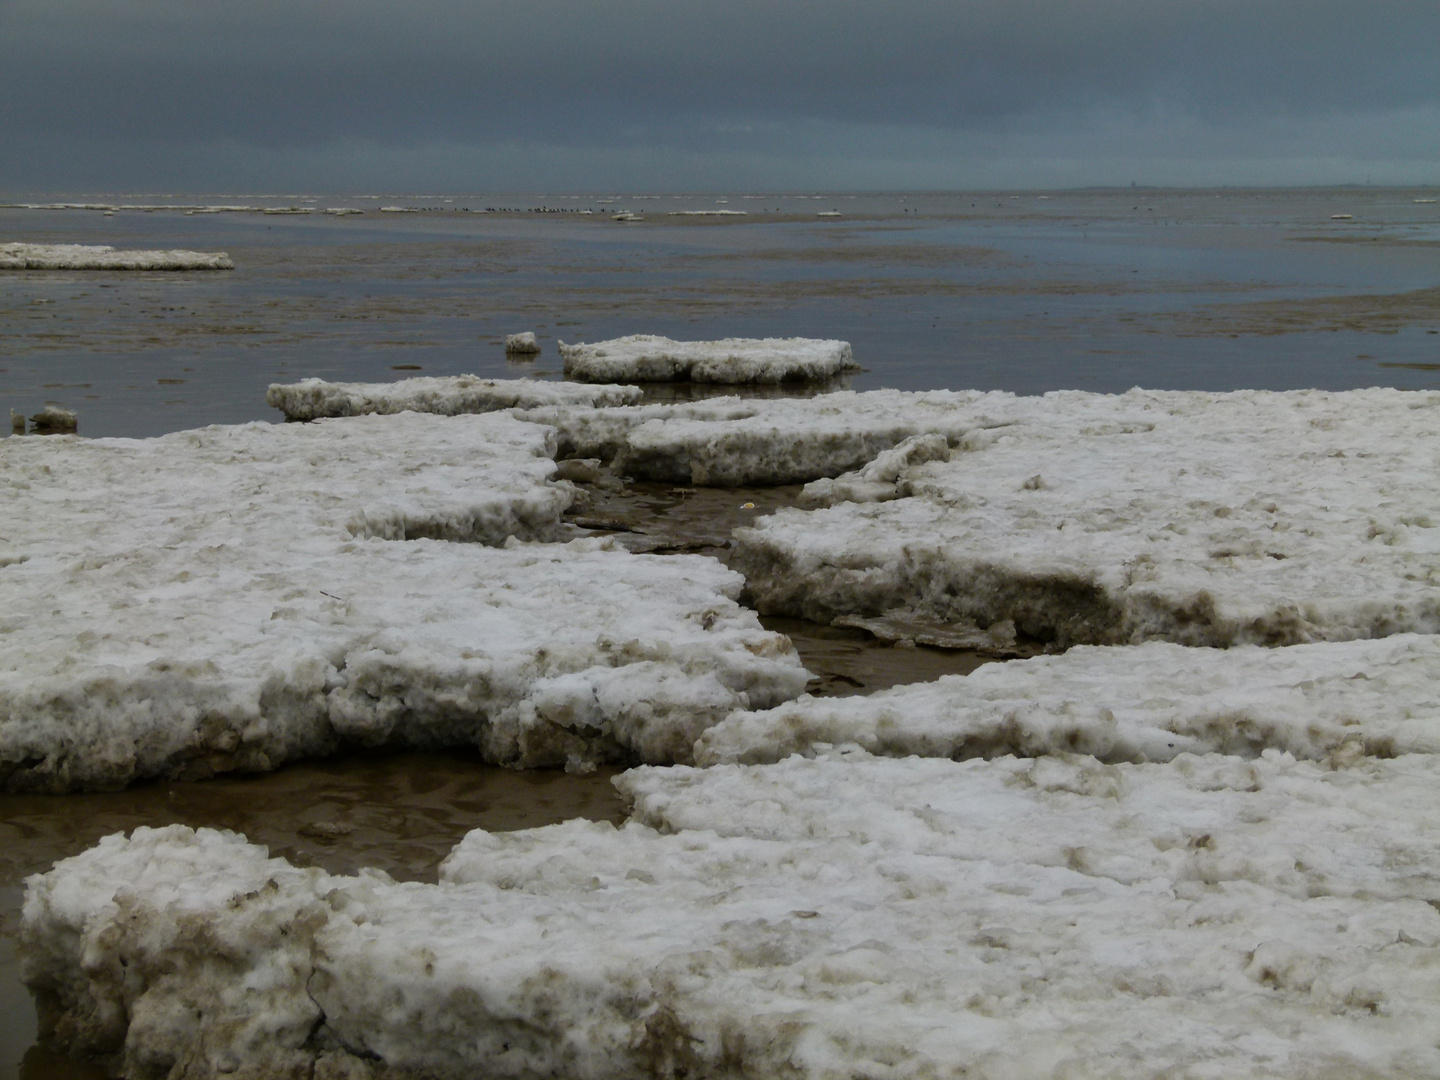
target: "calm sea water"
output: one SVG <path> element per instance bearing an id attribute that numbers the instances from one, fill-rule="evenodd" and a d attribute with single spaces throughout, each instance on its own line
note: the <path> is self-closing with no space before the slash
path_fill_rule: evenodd
<path id="1" fill-rule="evenodd" d="M 51 400 L 79 410 L 85 435 L 146 435 L 209 423 L 278 418 L 262 401 L 266 384 L 308 376 L 384 381 L 411 373 L 559 377 L 556 343 L 649 332 L 684 338 L 799 335 L 848 339 L 866 370 L 853 387 L 978 388 L 1034 393 L 1052 389 L 1434 387 L 1440 379 L 1440 205 L 1424 190 L 1137 191 L 771 196 L 459 195 L 455 196 L 7 194 L 2 202 L 301 207 L 312 214 L 189 213 L 185 210 L 0 209 L 0 241 L 107 243 L 119 247 L 226 250 L 237 269 L 217 274 L 0 272 L 0 405 L 29 413 Z M 504 333 L 536 330 L 545 351 L 533 364 L 508 364 L 500 347 Z M 364 209 L 360 216 L 325 216 L 324 207 Z M 642 221 L 615 222 L 620 210 L 640 214 Z M 417 212 L 380 213 L 395 204 Z"/>
<path id="2" fill-rule="evenodd" d="M 1361 189 L 841 195 L 230 195 L 0 194 L 1 203 L 76 202 L 168 208 L 103 210 L 0 208 L 0 240 L 229 251 L 237 269 L 218 273 L 0 273 L 0 408 L 30 413 L 50 401 L 79 410 L 82 434 L 145 436 L 200 425 L 280 418 L 263 403 L 267 384 L 307 377 L 384 381 L 418 373 L 559 378 L 556 343 L 646 332 L 685 338 L 797 335 L 848 339 L 865 368 L 852 387 L 1122 390 L 1135 385 L 1206 390 L 1440 386 L 1440 205 L 1435 192 Z M 112 796 L 0 799 L 0 1072 L 36 1080 L 97 1075 L 34 1047 L 35 1016 L 15 970 L 13 946 L 23 877 L 117 829 L 175 820 L 240 828 L 287 854 L 345 869 L 349 858 L 381 864 L 399 876 L 424 876 L 457 835 L 480 823 L 496 829 L 575 815 L 615 815 L 607 789 L 503 775 L 468 762 L 412 760 L 296 766 L 272 777 L 151 786 Z M 506 361 L 502 335 L 528 329 L 538 332 L 544 352 L 532 363 Z M 311 818 L 358 823 L 350 839 L 318 841 L 304 831 Z M 188 213 L 202 204 L 311 208 L 311 214 Z M 324 216 L 324 207 L 359 207 L 362 215 Z M 624 210 L 644 220 L 613 221 Z"/>

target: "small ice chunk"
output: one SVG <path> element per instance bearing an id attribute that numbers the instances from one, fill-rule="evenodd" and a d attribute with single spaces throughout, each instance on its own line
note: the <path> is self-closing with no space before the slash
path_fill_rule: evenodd
<path id="1" fill-rule="evenodd" d="M 234 262 L 223 252 L 208 253 L 184 250 L 118 250 L 112 247 L 95 245 L 7 243 L 0 245 L 0 270 L 123 270 L 154 271 L 219 270 L 234 269 Z"/>
<path id="2" fill-rule="evenodd" d="M 825 381 L 857 368 L 848 342 L 799 338 L 733 339 L 704 342 L 681 342 L 653 335 L 634 335 L 591 344 L 558 344 L 567 377 L 589 382 L 642 381 L 688 381 L 708 383 L 776 383 L 794 381 Z"/>
<path id="3" fill-rule="evenodd" d="M 25 981 L 52 1002 L 50 1037 L 71 1054 L 118 1052 L 127 1076 L 154 1062 L 199 1078 L 242 1067 L 246 1075 L 560 1076 L 585 1080 L 676 1075 L 921 1080 L 965 1070 L 976 1076 L 1165 1078 L 1203 1062 L 1205 1076 L 1439 1076 L 1440 917 L 1431 873 L 1440 856 L 1434 813 L 1440 758 L 1418 754 L 1333 769 L 1272 752 L 1257 760 L 1187 755 L 1165 764 L 1106 765 L 1085 757 L 878 760 L 856 750 L 765 766 L 633 770 L 618 781 L 636 809 L 624 827 L 581 821 L 513 833 L 471 832 L 444 863 L 439 884 L 395 883 L 375 871 L 347 877 L 296 868 L 233 834 L 174 826 L 113 836 L 28 882 L 21 932 Z"/>
<path id="4" fill-rule="evenodd" d="M 12 408 L 10 411 L 10 421 L 12 434 L 23 435 L 26 431 L 26 421 L 24 415 Z"/>
<path id="5" fill-rule="evenodd" d="M 287 419 L 296 420 L 412 411 L 447 415 L 560 406 L 588 408 L 636 403 L 643 394 L 639 387 L 606 385 L 594 386 L 525 379 L 500 380 L 464 375 L 452 377 L 418 377 L 390 383 L 335 383 L 313 378 L 293 384 L 273 384 L 267 389 L 266 402 L 285 413 Z"/>
<path id="6" fill-rule="evenodd" d="M 539 354 L 541 349 L 534 332 L 527 331 L 520 333 L 506 335 L 504 343 L 504 349 L 507 354 Z"/>
<path id="7" fill-rule="evenodd" d="M 75 433 L 78 429 L 78 416 L 75 411 L 53 404 L 47 404 L 41 411 L 31 416 L 30 420 L 36 432 L 41 434 L 60 433 Z M 12 428 L 14 422 L 12 417 Z"/>

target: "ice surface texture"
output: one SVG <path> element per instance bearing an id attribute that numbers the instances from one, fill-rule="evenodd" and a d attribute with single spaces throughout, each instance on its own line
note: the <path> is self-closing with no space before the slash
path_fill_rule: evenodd
<path id="1" fill-rule="evenodd" d="M 1185 753 L 1217 752 L 1248 757 L 1276 748 L 1306 760 L 1347 761 L 1358 755 L 1389 757 L 1409 753 L 1440 753 L 1440 637 L 1399 634 L 1382 640 L 1305 645 L 1274 649 L 1243 645 L 1229 650 L 1197 649 L 1156 642 L 1134 647 L 1076 647 L 1063 655 L 982 666 L 971 674 L 898 687 L 865 697 L 805 698 L 765 711 L 738 712 L 700 738 L 696 761 L 764 763 L 853 743 L 876 755 L 956 758 L 1083 753 L 1105 761 L 1166 761 Z"/>
<path id="2" fill-rule="evenodd" d="M 0 270 L 132 270 L 143 271 L 226 270 L 235 268 L 228 254 L 175 250 L 164 251 L 120 250 L 105 246 L 63 244 L 51 245 L 19 243 L 0 244 Z"/>
<path id="3" fill-rule="evenodd" d="M 271 384 L 266 393 L 266 402 L 292 420 L 393 413 L 408 411 L 448 415 L 489 412 L 515 408 L 533 409 L 546 406 L 574 406 L 584 408 L 625 405 L 637 402 L 643 394 L 637 386 L 587 386 L 527 379 L 497 380 L 464 375 L 453 377 L 418 377 L 390 383 L 336 383 L 312 378 L 293 384 Z"/>
<path id="4" fill-rule="evenodd" d="M 1021 633 L 1061 647 L 1079 643 L 1114 644 L 1166 639 L 1190 645 L 1287 644 L 1440 630 L 1440 488 L 1432 481 L 1440 458 L 1440 393 L 1372 391 L 1229 394 L 1132 391 L 1119 397 L 1068 392 L 996 403 L 994 424 L 962 434 L 946 455 L 917 439 L 904 450 L 908 458 L 810 487 L 811 502 L 862 499 L 815 511 L 785 509 L 738 533 L 734 560 L 760 610 L 817 619 L 895 612 L 936 623 L 1013 621 Z"/>
<path id="5" fill-rule="evenodd" d="M 848 342 L 799 338 L 733 339 L 705 342 L 681 342 L 654 335 L 635 335 L 591 344 L 558 345 L 566 377 L 589 382 L 660 381 L 690 381 L 704 383 L 777 383 L 795 381 L 824 381 L 857 368 Z"/>
<path id="6" fill-rule="evenodd" d="M 553 433 L 500 415 L 445 417 L 403 414 L 290 425 L 215 427 L 148 440 L 12 439 L 0 441 L 0 501 L 8 510 L 0 553 L 0 784 L 13 790 L 115 787 L 146 776 L 262 769 L 346 744 L 475 745 L 491 760 L 520 765 L 579 765 L 598 760 L 685 761 L 702 728 L 737 708 L 775 705 L 802 692 L 806 675 L 786 638 L 765 632 L 735 601 L 743 581 L 710 558 L 634 557 L 601 541 L 521 545 L 554 536 L 573 489 L 551 480 Z"/>
<path id="7" fill-rule="evenodd" d="M 969 435 L 1014 422 L 1011 414 L 1024 400 L 1005 393 L 934 391 L 921 393 L 883 390 L 860 393 L 843 391 L 802 399 L 746 399 L 727 397 L 696 402 L 615 409 L 543 408 L 527 412 L 528 418 L 557 427 L 561 455 L 613 459 L 622 472 L 642 478 L 716 486 L 802 483 L 860 468 L 908 439 L 927 436 L 957 443 Z"/>
<path id="8" fill-rule="evenodd" d="M 344 878 L 292 867 L 233 835 L 175 827 L 113 837 L 31 881 L 23 913 L 26 980 L 41 992 L 57 1041 L 71 1050 L 116 1055 L 132 1075 L 389 1077 L 692 1076 L 1085 1078 L 1434 1076 L 1440 1074 L 1437 879 L 1440 833 L 1432 810 L 1440 759 L 1419 754 L 1331 769 L 1272 752 L 1257 760 L 1184 756 L 1166 764 L 1104 765 L 1083 756 L 966 761 L 873 759 L 859 752 L 767 766 L 636 770 L 620 779 L 637 812 L 624 828 L 582 821 L 510 834 L 471 833 L 447 860 L 440 885 L 394 884 L 378 873 Z"/>

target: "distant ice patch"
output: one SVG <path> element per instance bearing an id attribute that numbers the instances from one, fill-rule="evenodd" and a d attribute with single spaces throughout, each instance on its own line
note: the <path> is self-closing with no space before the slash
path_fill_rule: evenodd
<path id="1" fill-rule="evenodd" d="M 418 377 L 390 383 L 339 383 L 310 378 L 294 384 L 273 384 L 267 389 L 266 401 L 293 420 L 394 413 L 409 411 L 450 415 L 559 406 L 588 408 L 636 403 L 643 394 L 638 387 L 605 385 L 593 386 L 524 379 L 500 380 L 464 375 L 451 377 Z"/>
<path id="2" fill-rule="evenodd" d="M 222 252 L 209 253 L 184 250 L 151 251 L 139 250 L 120 250 L 107 246 L 59 244 L 51 245 L 20 243 L 0 244 L 0 270 L 124 270 L 147 271 L 232 270 L 235 265 L 228 255 Z"/>

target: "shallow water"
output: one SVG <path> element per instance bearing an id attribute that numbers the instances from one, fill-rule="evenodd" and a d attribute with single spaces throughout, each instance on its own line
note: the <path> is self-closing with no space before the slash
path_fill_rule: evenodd
<path id="1" fill-rule="evenodd" d="M 78 408 L 85 435 L 146 435 L 209 423 L 279 418 L 262 400 L 266 384 L 310 376 L 390 380 L 406 373 L 559 376 L 555 343 L 650 331 L 683 338 L 789 335 L 845 338 L 868 370 L 851 380 L 854 387 L 1123 390 L 1131 386 L 1203 389 L 1440 385 L 1439 205 L 1413 201 L 1432 192 L 1383 189 L 1272 191 L 1135 191 L 797 197 L 462 196 L 394 201 L 429 208 L 414 214 L 378 214 L 385 200 L 319 195 L 304 206 L 363 206 L 363 216 L 188 215 L 180 210 L 98 212 L 0 208 L 0 239 L 229 250 L 237 269 L 202 273 L 0 272 L 0 319 L 8 344 L 0 365 L 0 408 L 32 413 L 48 400 Z M 544 351 L 534 361 L 507 361 L 503 334 L 536 330 Z M 736 218 L 674 217 L 672 210 L 741 207 L 748 213 Z M 213 196 L 144 202 L 266 203 L 255 197 Z M 644 222 L 614 223 L 617 209 L 642 210 Z M 77 201 L 121 203 L 121 196 L 87 195 Z M 13 192 L 0 202 L 53 201 Z M 487 206 L 523 208 L 516 212 L 462 213 Z M 815 217 L 833 206 L 842 218 Z"/>

